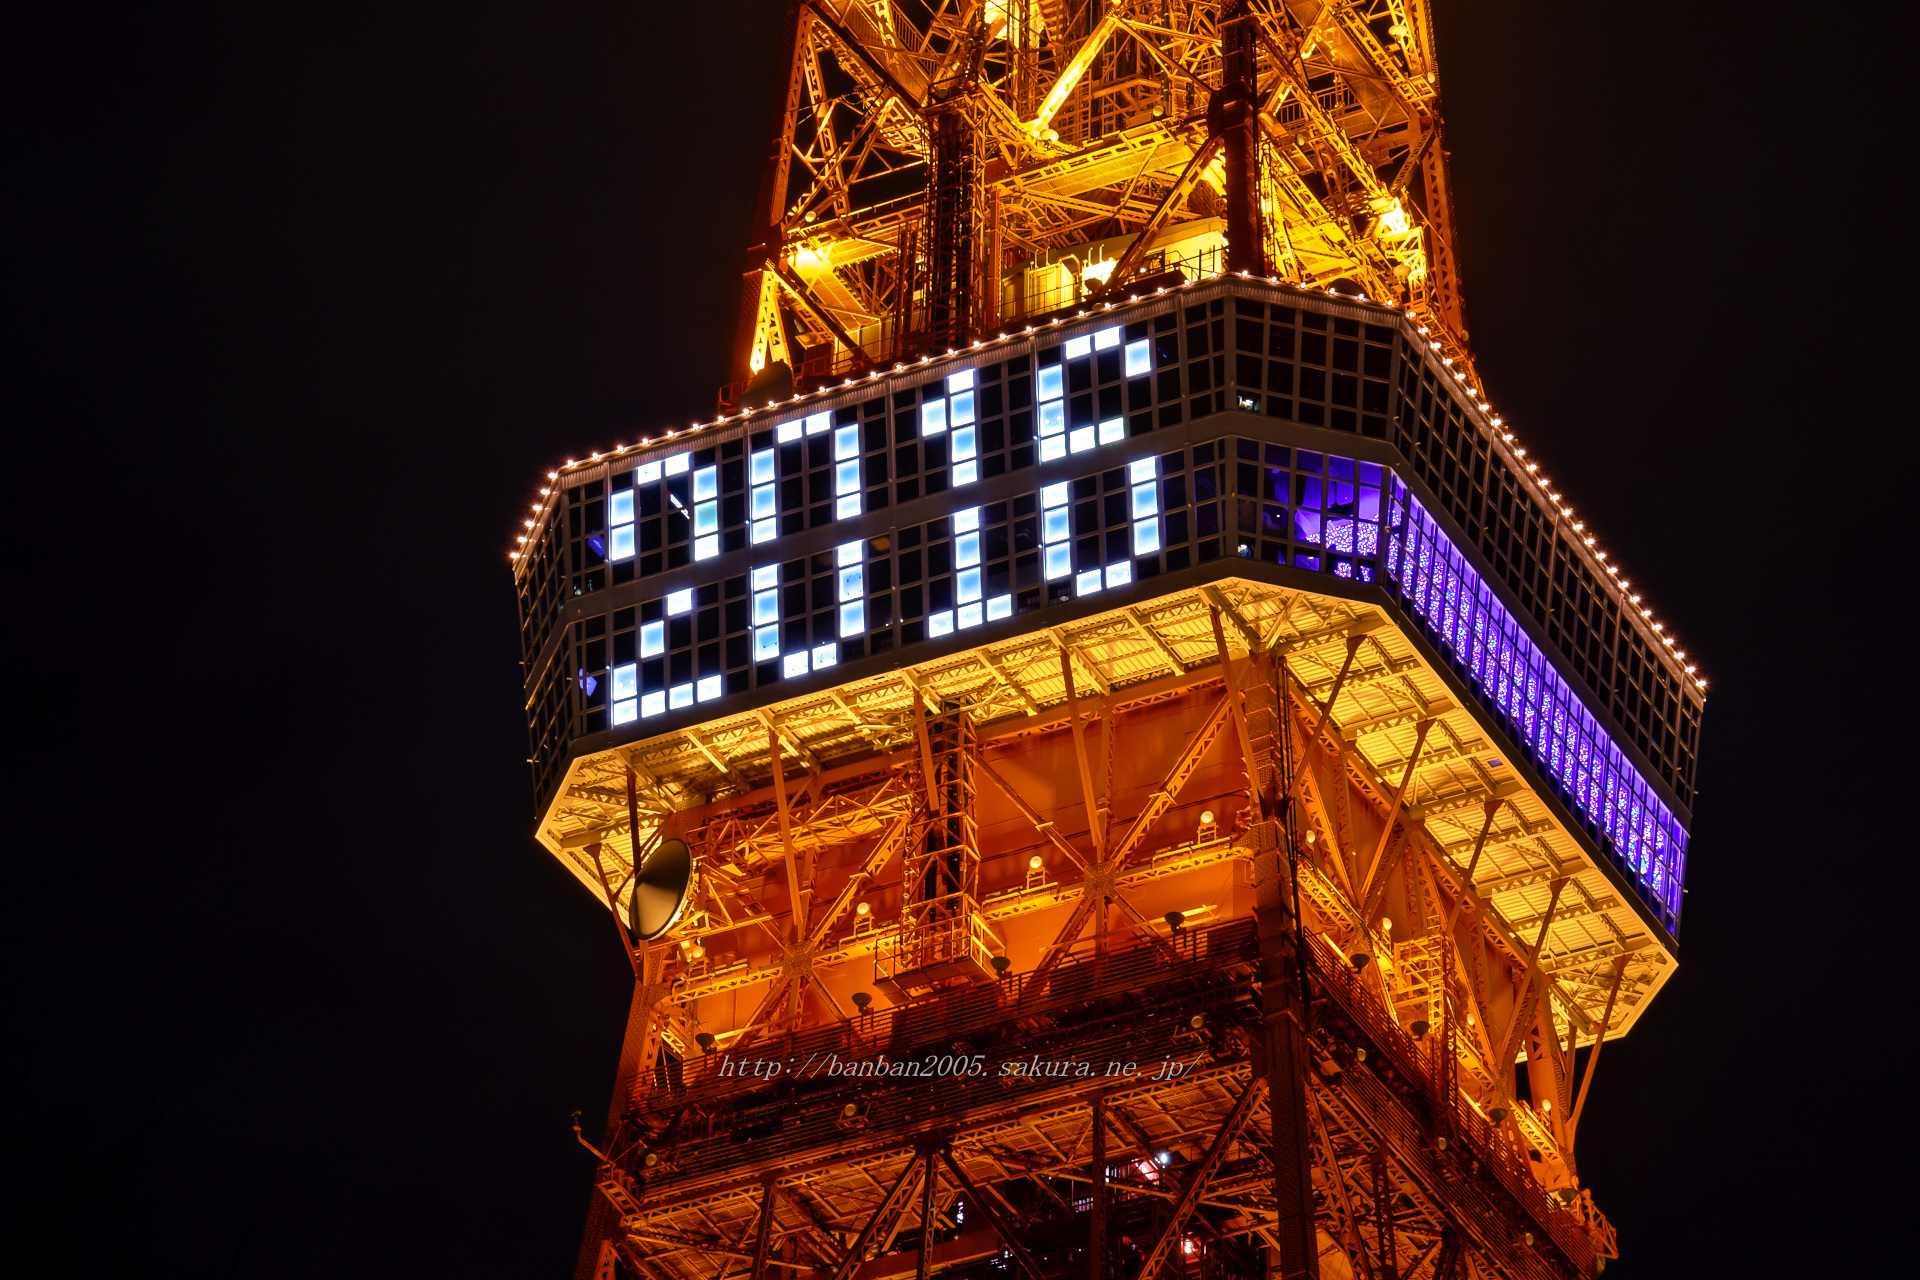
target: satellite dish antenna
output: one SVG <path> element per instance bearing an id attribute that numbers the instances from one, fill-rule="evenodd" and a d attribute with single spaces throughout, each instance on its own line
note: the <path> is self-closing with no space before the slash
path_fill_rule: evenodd
<path id="1" fill-rule="evenodd" d="M 630 906 L 630 925 L 632 937 L 637 941 L 650 941 L 664 934 L 679 921 L 689 901 L 694 879 L 693 858 L 688 845 L 677 837 L 663 841 L 636 872 Z"/>

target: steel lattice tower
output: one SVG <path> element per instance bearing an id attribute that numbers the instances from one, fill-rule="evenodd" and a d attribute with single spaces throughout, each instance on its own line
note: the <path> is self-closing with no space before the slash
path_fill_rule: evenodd
<path id="1" fill-rule="evenodd" d="M 1468 350 L 1451 225 L 1431 24 L 1424 0 L 1345 5 L 1014 0 L 955 6 L 828 0 L 789 4 L 733 373 L 716 421 L 615 447 L 550 473 L 515 552 L 540 840 L 611 910 L 637 980 L 609 1118 L 577 1275 L 682 1280 L 929 1277 L 1575 1277 L 1615 1255 L 1613 1232 L 1580 1182 L 1574 1144 L 1601 1044 L 1626 1032 L 1673 971 L 1704 681 L 1487 403 Z"/>

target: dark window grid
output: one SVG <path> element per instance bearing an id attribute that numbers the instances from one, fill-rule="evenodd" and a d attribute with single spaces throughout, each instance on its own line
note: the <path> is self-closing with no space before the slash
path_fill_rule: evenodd
<path id="1" fill-rule="evenodd" d="M 1616 706 L 1612 690 L 1634 675 L 1645 681 L 1666 675 L 1664 665 L 1643 646 L 1633 646 L 1620 638 L 1633 630 L 1618 625 L 1618 604 L 1577 555 L 1556 540 L 1550 569 L 1540 551 L 1556 522 L 1524 489 L 1514 493 L 1514 506 L 1526 508 L 1525 573 L 1502 576 L 1511 586 L 1517 576 L 1523 583 L 1522 606 L 1602 704 L 1612 708 L 1627 740 L 1632 741 L 1678 795 L 1690 802 L 1693 787 L 1678 763 L 1678 753 L 1691 753 L 1697 739 L 1670 719 L 1661 722 L 1663 731 L 1673 734 L 1670 745 L 1637 717 Z M 1507 481 L 1519 482 L 1486 448 L 1486 441 L 1446 388 L 1437 398 L 1429 388 L 1422 401 L 1423 412 L 1409 415 L 1408 450 L 1416 471 L 1489 560 L 1498 560 L 1501 531 L 1517 535 L 1516 521 L 1500 519 L 1490 494 L 1505 491 Z M 1491 488 L 1483 479 L 1495 475 Z"/>
<path id="2" fill-rule="evenodd" d="M 1228 459 L 1177 470 L 1162 462 L 1162 539 L 1168 572 L 1191 563 L 1235 555 L 1373 580 L 1384 546 L 1385 469 L 1368 466 L 1365 481 L 1358 466 L 1346 475 L 1330 475 L 1323 469 L 1308 472 L 1266 462 L 1258 441 L 1231 437 L 1221 442 Z M 1239 457 L 1244 449 L 1253 450 L 1256 461 Z"/>
<path id="3" fill-rule="evenodd" d="M 748 513 L 744 442 L 734 440 L 719 447 L 723 460 L 715 460 L 716 449 L 701 450 L 692 457 L 687 472 L 642 482 L 636 469 L 614 477 L 614 488 L 631 490 L 635 548 L 632 556 L 613 562 L 613 581 L 624 582 L 647 577 L 694 562 L 695 519 L 694 476 L 707 466 L 714 466 L 717 554 L 740 550 L 748 544 Z"/>

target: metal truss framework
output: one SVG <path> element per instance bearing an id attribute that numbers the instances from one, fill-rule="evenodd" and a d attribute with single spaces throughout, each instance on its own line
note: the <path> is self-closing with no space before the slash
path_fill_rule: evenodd
<path id="1" fill-rule="evenodd" d="M 932 1274 L 1287 1276 L 1365 1277 L 1574 1276 L 1613 1254 L 1612 1232 L 1579 1184 L 1573 1144 L 1600 1042 L 1626 1031 L 1674 968 L 1673 957 L 1613 872 L 1469 707 L 1403 621 L 1338 596 L 1229 579 L 577 761 L 540 834 L 597 895 L 616 902 L 634 859 L 665 834 L 683 835 L 699 855 L 697 900 L 673 935 L 633 952 L 638 980 L 580 1274 L 718 1278 L 808 1272 L 838 1280 Z"/>
<path id="2" fill-rule="evenodd" d="M 781 75 L 747 259 L 732 380 L 720 395 L 724 407 L 743 405 L 755 378 L 779 363 L 812 383 L 938 350 L 1125 288 L 1143 277 L 1229 268 L 1306 284 L 1335 284 L 1408 307 L 1441 341 L 1445 354 L 1472 377 L 1441 132 L 1437 66 L 1428 0 L 948 0 L 914 6 L 887 0 L 789 0 L 781 39 Z M 1059 262 L 1072 278 L 1066 292 L 1029 289 L 1026 267 Z"/>

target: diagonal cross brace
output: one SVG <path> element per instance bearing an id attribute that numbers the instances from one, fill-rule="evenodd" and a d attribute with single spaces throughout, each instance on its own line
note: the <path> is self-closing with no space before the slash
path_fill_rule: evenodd
<path id="1" fill-rule="evenodd" d="M 941 1150 L 940 1157 L 968 1197 L 968 1202 L 979 1208 L 1029 1280 L 1049 1280 L 1021 1241 L 1020 1234 L 1002 1215 L 992 1199 L 981 1190 L 966 1173 L 948 1150 Z M 837 1275 L 833 1280 L 848 1280 Z"/>
<path id="2" fill-rule="evenodd" d="M 1187 1181 L 1184 1190 L 1174 1204 L 1168 1221 L 1140 1266 L 1138 1275 L 1155 1276 L 1181 1234 L 1187 1219 L 1199 1202 L 1203 1191 L 1248 1117 L 1264 1082 L 1260 1076 L 1250 1080 L 1230 1111 L 1204 1157 Z"/>

